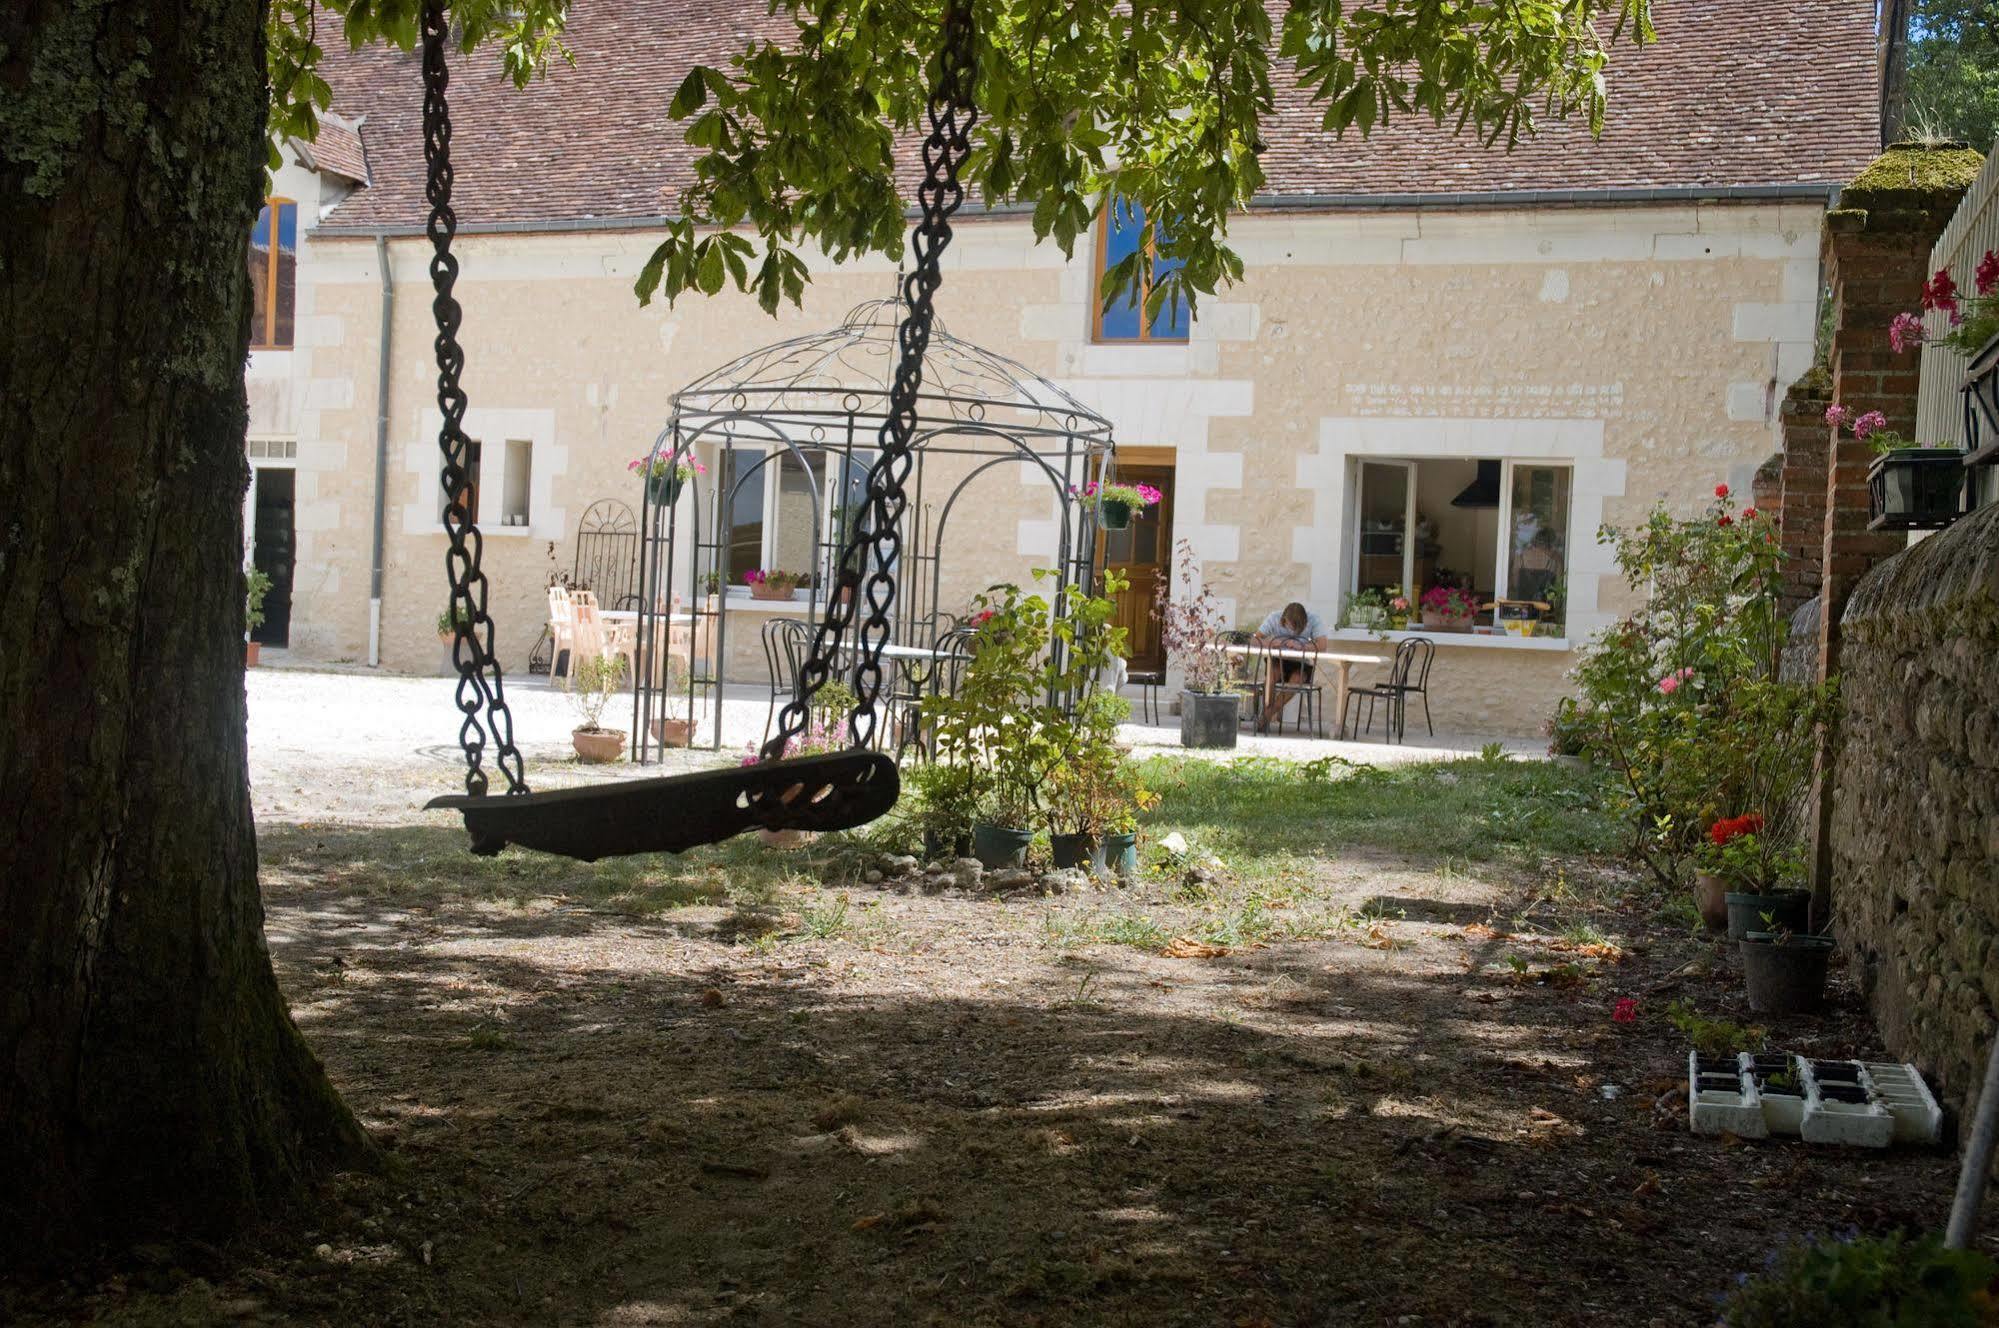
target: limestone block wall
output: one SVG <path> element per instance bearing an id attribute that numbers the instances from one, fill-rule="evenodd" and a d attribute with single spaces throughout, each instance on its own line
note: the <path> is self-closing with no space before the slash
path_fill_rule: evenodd
<path id="1" fill-rule="evenodd" d="M 1842 630 L 1842 734 L 1835 762 L 1831 831 L 1833 916 L 1841 945 L 1853 959 L 1890 1047 L 1927 1068 L 1943 1096 L 1963 1106 L 1980 1080 L 1999 1012 L 1999 719 L 1999 508 L 1987 508 L 1879 565 L 1858 584 L 1847 603 Z"/>

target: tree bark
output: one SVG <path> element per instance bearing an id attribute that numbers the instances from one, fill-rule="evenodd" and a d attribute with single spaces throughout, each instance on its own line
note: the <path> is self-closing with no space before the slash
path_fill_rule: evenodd
<path id="1" fill-rule="evenodd" d="M 318 1168 L 365 1158 L 368 1144 L 290 1019 L 265 947 L 246 766 L 242 499 L 246 485 L 247 240 L 264 187 L 264 6 L 261 0 L 28 0 L 0 19 L 0 707 L 0 1245 L 0 1258 L 43 1259 L 83 1243 L 141 1232 L 216 1234 L 298 1196 Z"/>

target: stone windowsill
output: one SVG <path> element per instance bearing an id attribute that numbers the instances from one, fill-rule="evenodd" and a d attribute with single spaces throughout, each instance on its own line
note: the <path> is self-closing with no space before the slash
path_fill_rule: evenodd
<path id="1" fill-rule="evenodd" d="M 1572 648 L 1569 638 L 1524 637 L 1505 635 L 1484 635 L 1467 632 L 1451 632 L 1439 630 L 1383 631 L 1379 632 L 1355 628 L 1338 628 L 1331 633 L 1334 641 L 1391 644 L 1415 637 L 1420 637 L 1433 641 L 1439 649 L 1462 647 L 1485 649 L 1566 652 Z"/>

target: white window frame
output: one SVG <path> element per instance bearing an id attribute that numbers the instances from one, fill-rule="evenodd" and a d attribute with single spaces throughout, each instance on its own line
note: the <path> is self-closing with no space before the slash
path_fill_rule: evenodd
<path id="1" fill-rule="evenodd" d="M 1360 509 L 1363 468 L 1369 465 L 1405 467 L 1407 476 L 1402 579 L 1403 590 L 1414 600 L 1421 588 L 1413 586 L 1414 560 L 1418 476 L 1423 463 L 1499 461 L 1501 468 L 1499 483 L 1500 503 L 1495 540 L 1494 598 L 1509 586 L 1515 467 L 1558 468 L 1569 471 L 1567 526 L 1563 532 L 1564 578 L 1572 580 L 1575 543 L 1577 460 L 1563 457 L 1448 455 L 1426 456 L 1381 456 L 1365 454 L 1348 456 L 1345 516 L 1346 540 L 1341 555 L 1345 565 L 1341 582 L 1347 595 L 1358 593 L 1362 529 Z M 1574 632 L 1565 612 L 1563 637 L 1472 636 L 1468 639 L 1484 644 L 1531 648 L 1567 648 Z M 1380 634 L 1371 631 L 1342 628 L 1342 632 L 1372 637 Z M 1344 599 L 1338 609 L 1344 613 Z"/>
<path id="2" fill-rule="evenodd" d="M 732 449 L 737 456 L 758 455 L 770 458 L 758 472 L 762 485 L 762 525 L 759 567 L 769 568 L 776 564 L 779 530 L 778 523 L 783 460 L 780 454 L 791 451 L 784 443 L 737 442 Z M 799 446 L 800 454 L 820 453 L 821 467 L 815 477 L 818 493 L 820 534 L 833 538 L 833 513 L 844 450 L 822 443 Z M 818 592 L 801 586 L 793 591 L 790 600 L 752 600 L 748 587 L 732 581 L 724 588 L 733 600 L 774 604 L 817 602 Z M 855 449 L 854 459 L 866 472 L 877 455 L 870 449 Z M 819 550 L 816 542 L 813 551 L 815 565 L 804 570 L 817 573 Z M 727 495 L 717 493 L 717 503 L 727 500 Z M 715 459 L 718 464 L 722 449 L 717 448 Z M 804 461 L 810 474 L 810 455 Z"/>

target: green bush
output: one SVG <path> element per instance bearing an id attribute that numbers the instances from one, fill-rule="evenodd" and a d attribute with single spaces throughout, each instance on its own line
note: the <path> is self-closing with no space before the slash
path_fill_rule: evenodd
<path id="1" fill-rule="evenodd" d="M 1776 1252 L 1766 1273 L 1745 1280 L 1725 1301 L 1723 1322 L 1730 1328 L 1991 1328 L 1999 1323 L 1999 1305 L 1992 1293 L 1999 1266 L 1979 1252 L 1948 1250 L 1934 1233 L 1912 1240 L 1899 1235 L 1794 1244 Z"/>
<path id="2" fill-rule="evenodd" d="M 1752 812 L 1762 819 L 1773 847 L 1788 839 L 1811 767 L 1815 733 L 1831 708 L 1832 688 L 1779 681 L 1776 668 L 1788 625 L 1779 605 L 1780 550 L 1773 524 L 1751 510 L 1733 512 L 1725 485 L 1708 509 L 1690 520 L 1675 519 L 1661 507 L 1637 531 L 1602 530 L 1627 581 L 1645 595 L 1643 604 L 1592 640 L 1575 672 L 1582 700 L 1557 714 L 1554 736 L 1621 778 L 1617 808 L 1631 830 L 1633 851 L 1667 884 L 1676 883 L 1711 823 Z"/>

